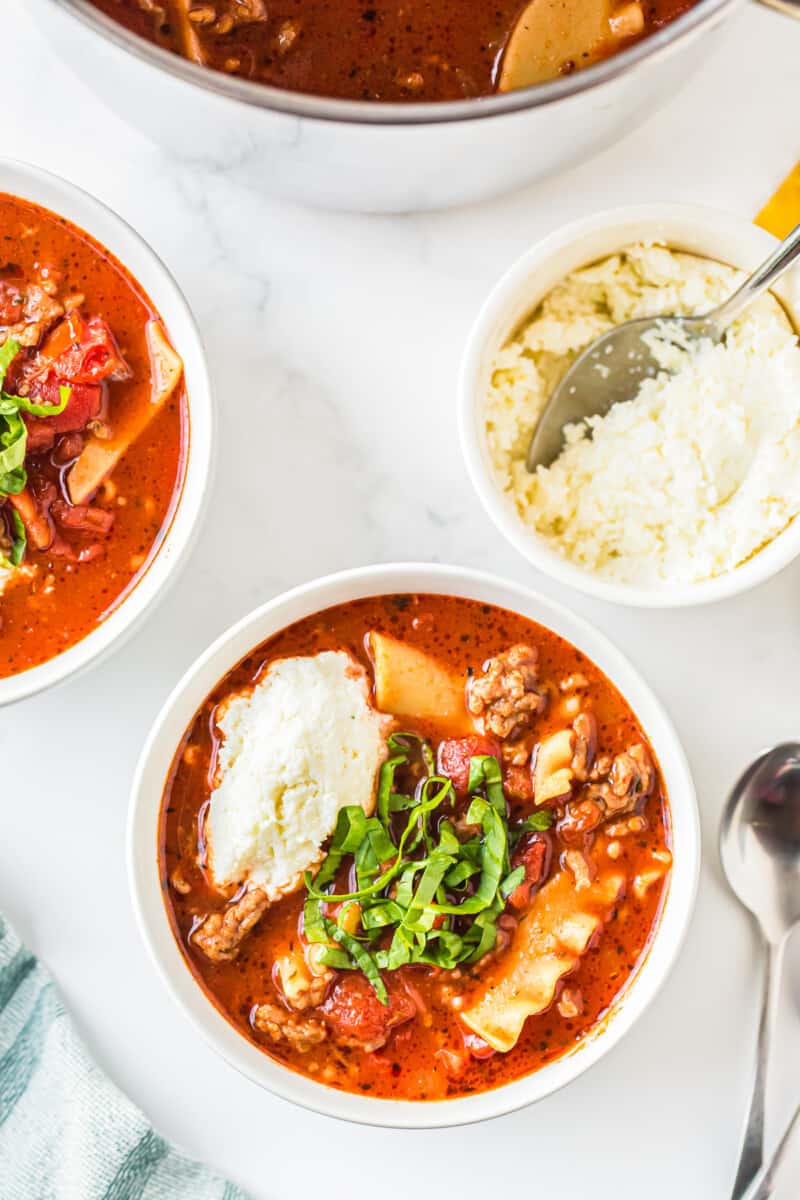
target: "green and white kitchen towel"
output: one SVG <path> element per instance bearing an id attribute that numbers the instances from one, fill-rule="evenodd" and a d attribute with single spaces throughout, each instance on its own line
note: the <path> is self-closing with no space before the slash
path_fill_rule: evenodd
<path id="1" fill-rule="evenodd" d="M 0 916 L 0 1199 L 5 1200 L 248 1200 L 241 1191 L 200 1164 L 181 1155 L 150 1127 L 142 1113 L 106 1078 L 90 1058 L 64 1008 L 50 976 Z"/>

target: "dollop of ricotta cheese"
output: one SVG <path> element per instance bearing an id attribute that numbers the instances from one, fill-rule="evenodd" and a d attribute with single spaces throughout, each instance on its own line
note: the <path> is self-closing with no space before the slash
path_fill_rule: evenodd
<path id="1" fill-rule="evenodd" d="M 323 857 L 322 847 L 334 830 L 339 810 L 346 805 L 360 805 L 369 816 L 374 809 L 376 774 L 386 754 L 385 739 L 392 720 L 378 713 L 370 702 L 370 683 L 365 671 L 348 652 L 330 651 L 275 660 L 255 687 L 227 698 L 216 715 L 221 739 L 206 826 L 210 868 L 217 887 L 246 883 L 262 888 L 272 901 L 299 888 L 304 871 L 318 866 Z"/>

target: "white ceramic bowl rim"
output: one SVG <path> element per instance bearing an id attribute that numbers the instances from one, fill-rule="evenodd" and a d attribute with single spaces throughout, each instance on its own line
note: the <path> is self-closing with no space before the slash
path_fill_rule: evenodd
<path id="1" fill-rule="evenodd" d="M 480 501 L 502 535 L 535 567 L 560 582 L 609 602 L 645 608 L 674 608 L 709 603 L 744 592 L 776 574 L 800 553 L 800 518 L 793 521 L 750 560 L 724 575 L 695 583 L 648 588 L 603 580 L 564 558 L 523 525 L 510 500 L 501 493 L 493 478 L 481 417 L 482 400 L 488 366 L 493 353 L 558 281 L 575 269 L 603 257 L 632 242 L 651 239 L 752 271 L 775 247 L 776 238 L 747 219 L 715 209 L 681 204 L 651 204 L 610 209 L 575 221 L 543 238 L 511 266 L 491 291 L 470 331 L 462 360 L 459 381 L 459 419 L 462 447 L 467 469 Z M 788 282 L 784 279 L 772 290 L 800 330 L 800 303 L 793 301 Z"/>
<path id="2" fill-rule="evenodd" d="M 364 1124 L 411 1128 L 432 1128 L 464 1124 L 498 1116 L 543 1098 L 577 1077 L 613 1048 L 650 1003 L 667 976 L 681 946 L 692 913 L 700 863 L 700 831 L 694 789 L 685 756 L 671 724 L 657 699 L 627 660 L 606 638 L 566 609 L 521 586 L 476 570 L 427 564 L 396 564 L 355 569 L 307 583 L 257 608 L 220 637 L 183 676 L 158 715 L 141 754 L 133 784 L 128 826 L 128 869 L 134 909 L 145 944 L 171 996 L 210 1045 L 242 1073 L 279 1096 L 321 1113 Z M 285 1068 L 246 1040 L 213 1005 L 190 972 L 171 930 L 160 885 L 157 855 L 157 831 L 163 786 L 180 740 L 207 696 L 230 669 L 269 636 L 301 618 L 347 600 L 390 593 L 434 593 L 469 597 L 519 612 L 547 626 L 589 655 L 626 697 L 648 735 L 660 762 L 670 799 L 675 856 L 669 892 L 653 943 L 636 977 L 609 1017 L 573 1052 L 525 1078 L 495 1090 L 459 1099 L 425 1102 L 383 1100 L 336 1091 Z"/>
<path id="3" fill-rule="evenodd" d="M 114 255 L 143 289 L 163 319 L 184 364 L 189 416 L 183 480 L 168 529 L 149 567 L 126 596 L 97 627 L 76 644 L 42 664 L 0 681 L 0 706 L 23 699 L 77 674 L 121 643 L 173 579 L 189 551 L 203 511 L 211 475 L 214 440 L 214 413 L 209 378 L 200 334 L 184 296 L 165 264 L 132 227 L 105 205 L 70 182 L 30 164 L 0 158 L 0 191 L 28 200 L 67 219 Z"/>

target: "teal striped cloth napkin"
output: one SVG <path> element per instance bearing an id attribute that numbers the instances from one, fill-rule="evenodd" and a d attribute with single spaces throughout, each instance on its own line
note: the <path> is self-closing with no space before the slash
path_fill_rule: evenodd
<path id="1" fill-rule="evenodd" d="M 107 1079 L 92 1061 L 77 1035 L 48 973 L 22 944 L 10 926 L 0 916 L 0 1200 L 248 1200 L 241 1191 L 200 1164 L 180 1154 L 152 1129 L 141 1112 Z"/>

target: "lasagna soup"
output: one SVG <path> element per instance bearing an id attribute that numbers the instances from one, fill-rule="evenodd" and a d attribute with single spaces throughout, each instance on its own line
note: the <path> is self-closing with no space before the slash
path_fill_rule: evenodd
<path id="1" fill-rule="evenodd" d="M 168 525 L 183 472 L 186 413 L 182 364 L 152 303 L 119 262 L 87 234 L 64 219 L 25 200 L 0 193 L 0 609 L 0 679 L 46 662 L 90 633 L 133 586 L 157 550 Z"/>
<path id="2" fill-rule="evenodd" d="M 292 91 L 353 100 L 396 102 L 454 100 L 484 96 L 566 75 L 612 55 L 660 28 L 691 7 L 695 0 L 500 0 L 490 4 L 449 0 L 405 0 L 400 4 L 387 0 L 91 0 L 101 10 L 141 36 L 206 68 Z"/>
<path id="3" fill-rule="evenodd" d="M 186 961 L 210 999 L 244 1036 L 282 1064 L 331 1087 L 397 1100 L 437 1100 L 490 1089 L 527 1075 L 578 1046 L 623 992 L 648 949 L 668 886 L 671 863 L 669 809 L 658 764 L 634 713 L 596 666 L 556 634 L 514 613 L 463 598 L 396 594 L 350 602 L 302 620 L 260 646 L 228 674 L 198 713 L 176 754 L 164 795 L 159 834 L 160 873 L 169 919 Z"/>

